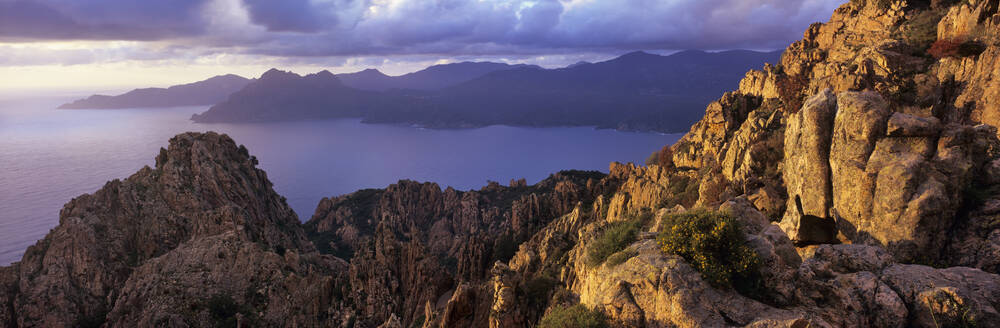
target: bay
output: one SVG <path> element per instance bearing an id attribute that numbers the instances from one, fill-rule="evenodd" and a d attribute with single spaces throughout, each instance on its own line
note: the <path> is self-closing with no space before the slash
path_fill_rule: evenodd
<path id="1" fill-rule="evenodd" d="M 530 184 L 560 170 L 570 169 L 606 171 L 612 161 L 640 163 L 652 152 L 679 139 L 681 135 L 596 130 L 588 127 L 531 128 L 502 126 L 458 130 L 435 130 L 404 126 L 364 124 L 355 119 L 249 124 L 196 124 L 187 119 L 193 114 L 205 111 L 207 107 L 105 110 L 56 110 L 58 105 L 75 97 L 5 96 L 0 101 L 0 266 L 18 261 L 25 250 L 58 224 L 60 208 L 74 197 L 95 191 L 111 179 L 124 179 L 144 166 L 152 166 L 159 147 L 166 147 L 171 136 L 188 131 L 214 131 L 227 134 L 257 157 L 278 193 L 284 196 L 302 221 L 309 220 L 320 199 L 368 188 L 383 188 L 402 179 L 437 182 L 442 188 L 449 186 L 462 190 L 479 189 L 490 181 L 506 183 L 512 179 L 526 178 Z"/>

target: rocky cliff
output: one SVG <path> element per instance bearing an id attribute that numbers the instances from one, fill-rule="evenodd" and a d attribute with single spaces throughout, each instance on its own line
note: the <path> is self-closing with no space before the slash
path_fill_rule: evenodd
<path id="1" fill-rule="evenodd" d="M 349 297 L 357 302 L 360 313 L 372 324 L 380 323 L 395 315 L 407 325 L 413 322 L 429 322 L 451 317 L 460 322 L 485 319 L 489 310 L 472 311 L 468 310 L 488 308 L 493 298 L 465 283 L 480 283 L 490 279 L 490 270 L 495 261 L 509 261 L 518 246 L 551 221 L 582 203 L 592 203 L 600 194 L 610 192 L 617 188 L 616 181 L 596 172 L 566 171 L 555 174 L 533 186 L 528 186 L 523 180 L 511 182 L 507 187 L 494 182 L 480 190 L 463 192 L 449 188 L 442 190 L 437 184 L 402 181 L 383 190 L 364 190 L 340 197 L 323 199 L 311 220 L 305 223 L 307 233 L 321 251 L 350 260 L 349 278 L 353 289 Z M 470 309 L 453 309 L 445 316 L 447 300 L 467 297 Z"/>
<path id="2" fill-rule="evenodd" d="M 10 326 L 150 326 L 518 327 L 575 325 L 641 327 L 1000 327 L 1000 141 L 996 127 L 1000 109 L 996 106 L 998 0 L 924 1 L 856 0 L 839 7 L 828 23 L 811 25 L 802 40 L 790 45 L 779 64 L 747 73 L 738 90 L 722 95 L 683 139 L 648 166 L 612 164 L 608 173 L 565 171 L 529 187 L 523 180 L 467 192 L 411 181 L 322 200 L 311 219 L 301 226 L 250 155 L 227 137 L 211 134 L 180 134 L 157 158 L 157 165 L 70 202 L 62 212 L 60 225 L 10 267 L 0 268 L 0 322 Z"/>
<path id="3" fill-rule="evenodd" d="M 780 214 L 781 227 L 799 244 L 846 242 L 886 246 L 899 260 L 948 265 L 971 265 L 997 272 L 996 226 L 988 223 L 994 194 L 997 153 L 996 121 L 992 119 L 1000 110 L 989 97 L 1000 90 L 997 84 L 997 1 L 853 1 L 839 7 L 828 23 L 811 25 L 801 40 L 788 47 L 779 65 L 747 73 L 739 88 L 708 107 L 706 116 L 674 148 L 674 163 L 681 168 L 722 173 L 702 176 L 701 202 L 714 205 L 727 198 L 716 196 L 746 194 L 762 211 Z M 943 44 L 957 44 L 966 50 L 942 53 L 935 50 Z M 803 216 L 824 220 L 801 220 Z"/>
<path id="4" fill-rule="evenodd" d="M 4 291 L 0 296 L 0 324 L 10 327 L 41 326 L 49 327 L 96 326 L 134 327 L 139 326 L 206 326 L 249 320 L 267 326 L 294 324 L 302 326 L 326 326 L 326 322 L 342 320 L 340 309 L 345 286 L 340 278 L 347 268 L 342 260 L 320 254 L 308 240 L 295 215 L 280 196 L 274 192 L 264 172 L 255 168 L 256 160 L 225 135 L 188 133 L 176 136 L 156 158 L 156 168 L 146 167 L 125 180 L 111 181 L 95 193 L 74 198 L 60 212 L 60 224 L 34 246 L 29 247 L 21 261 L 0 269 Z"/>

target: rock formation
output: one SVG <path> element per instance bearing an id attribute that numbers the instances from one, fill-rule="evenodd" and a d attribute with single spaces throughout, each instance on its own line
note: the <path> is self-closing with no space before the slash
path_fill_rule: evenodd
<path id="1" fill-rule="evenodd" d="M 127 179 L 108 182 L 100 191 L 72 199 L 60 213 L 60 225 L 27 251 L 21 261 L 0 270 L 5 291 L 0 298 L 0 323 L 12 327 L 35 326 L 59 327 L 80 326 L 204 326 L 249 319 L 267 325 L 297 324 L 304 326 L 324 326 L 330 320 L 341 320 L 343 281 L 339 278 L 346 269 L 344 261 L 317 253 L 282 196 L 275 194 L 264 172 L 255 168 L 256 160 L 225 135 L 188 133 L 176 136 L 156 159 L 156 168 L 145 167 Z"/>
<path id="2" fill-rule="evenodd" d="M 508 261 L 522 242 L 555 218 L 570 211 L 579 203 L 591 203 L 598 194 L 612 190 L 616 187 L 611 181 L 601 182 L 605 175 L 595 172 L 566 171 L 555 174 L 533 186 L 528 186 L 522 181 L 513 181 L 509 187 L 494 182 L 480 190 L 463 192 L 450 188 L 443 190 L 436 184 L 402 181 L 383 190 L 366 190 L 339 197 L 322 199 L 312 219 L 305 223 L 305 230 L 321 251 L 350 260 L 349 279 L 354 289 L 348 297 L 365 302 L 359 311 L 373 323 L 382 322 L 394 313 L 407 325 L 415 321 L 434 322 L 426 315 L 428 303 L 432 313 L 442 320 L 456 324 L 468 320 L 455 317 L 455 311 L 476 316 L 481 324 L 485 324 L 494 291 L 488 286 L 494 261 Z"/>
<path id="3" fill-rule="evenodd" d="M 783 215 L 772 215 L 795 242 L 827 242 L 863 243 L 887 247 L 898 260 L 943 265 L 971 265 L 997 272 L 995 260 L 975 260 L 972 254 L 995 254 L 997 241 L 990 237 L 998 227 L 974 216 L 991 199 L 993 180 L 975 178 L 990 176 L 990 164 L 998 158 L 996 130 L 989 117 L 1000 109 L 979 97 L 1000 91 L 995 83 L 997 42 L 995 1 L 869 1 L 855 0 L 838 8 L 828 23 L 811 25 L 801 40 L 788 47 L 779 65 L 747 73 L 738 91 L 727 94 L 708 107 L 706 115 L 674 148 L 674 161 L 678 166 L 705 172 L 753 172 L 752 177 L 710 174 L 699 177 L 703 187 L 700 202 L 711 205 L 727 199 L 713 194 L 746 195 L 752 200 L 783 198 Z M 960 40 L 983 48 L 981 52 L 958 54 L 938 59 L 924 52 L 933 40 Z M 804 214 L 836 221 L 836 231 L 822 231 L 800 221 L 795 202 L 802 202 Z M 745 118 L 769 116 L 773 112 L 786 113 L 771 128 L 757 122 L 746 129 Z M 769 153 L 756 156 L 778 159 L 753 163 L 740 159 L 757 148 Z M 768 214 L 777 209 L 774 201 L 754 204 Z M 758 136 L 769 132 L 784 136 L 783 142 Z M 930 41 L 922 41 L 913 34 L 929 30 Z M 782 172 L 777 180 L 768 172 Z M 978 223 L 975 229 L 969 227 L 970 220 Z M 760 140 L 748 146 L 747 139 Z M 759 181 L 748 186 L 747 180 Z"/>

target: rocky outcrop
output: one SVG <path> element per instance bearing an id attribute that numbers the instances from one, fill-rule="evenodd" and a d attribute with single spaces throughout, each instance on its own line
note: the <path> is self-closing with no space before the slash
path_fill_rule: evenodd
<path id="1" fill-rule="evenodd" d="M 145 167 L 127 179 L 109 182 L 100 191 L 72 199 L 60 213 L 60 224 L 42 240 L 28 249 L 20 263 L 2 269 L 3 296 L 0 317 L 8 326 L 90 326 L 104 323 L 110 326 L 176 325 L 181 324 L 206 325 L 240 318 L 262 322 L 297 322 L 304 326 L 319 326 L 319 321 L 341 316 L 339 302 L 334 302 L 340 287 L 333 278 L 346 266 L 341 261 L 318 254 L 299 226 L 297 217 L 273 189 L 264 172 L 255 168 L 256 160 L 225 135 L 188 133 L 172 138 L 169 148 L 161 150 L 154 168 Z"/>
<path id="2" fill-rule="evenodd" d="M 862 93 L 846 93 L 837 98 L 837 114 L 834 125 L 829 163 L 831 170 L 833 200 L 831 204 L 840 218 L 847 222 L 842 222 L 843 231 L 859 230 L 848 225 L 871 217 L 871 210 L 874 200 L 875 182 L 878 176 L 877 172 L 867 173 L 866 167 L 876 146 L 876 141 L 887 133 L 886 123 L 889 114 L 888 103 L 872 91 Z"/>
<path id="3" fill-rule="evenodd" d="M 616 188 L 619 181 L 596 172 L 564 171 L 531 186 L 521 181 L 512 181 L 511 186 L 502 186 L 494 182 L 479 190 L 463 192 L 451 188 L 441 189 L 437 184 L 402 181 L 383 190 L 366 190 L 339 197 L 322 200 L 313 218 L 305 224 L 305 229 L 320 251 L 338 256 L 351 262 L 348 274 L 352 290 L 349 297 L 360 301 L 359 312 L 364 319 L 358 322 L 373 325 L 383 322 L 394 314 L 407 326 L 422 319 L 427 323 L 458 327 L 472 323 L 476 326 L 488 326 L 495 289 L 489 284 L 493 262 L 510 260 L 519 245 L 552 220 L 570 212 L 581 203 L 590 204 L 600 195 Z M 456 310 L 473 317 L 456 316 Z M 430 316 L 426 304 L 432 304 Z"/>
<path id="4" fill-rule="evenodd" d="M 997 107 L 988 95 L 996 92 L 996 39 L 997 5 L 993 2 L 852 1 L 837 9 L 828 23 L 812 25 L 800 40 L 787 49 L 778 65 L 747 73 L 737 92 L 727 93 L 707 108 L 705 117 L 673 147 L 674 163 L 682 169 L 698 169 L 700 182 L 699 205 L 713 206 L 743 193 L 782 227 L 799 245 L 838 242 L 866 243 L 886 246 L 899 260 L 924 263 L 975 265 L 982 268 L 994 268 L 993 261 L 973 260 L 996 250 L 991 236 L 996 225 L 974 215 L 991 211 L 982 207 L 995 194 L 992 180 L 972 178 L 988 175 L 989 166 L 997 157 L 995 130 L 987 124 Z M 924 53 L 932 40 L 922 39 L 921 32 L 936 29 L 937 39 L 965 42 L 968 51 L 938 59 Z M 779 116 L 765 124 L 746 124 L 755 118 Z M 747 162 L 745 153 L 765 160 Z"/>
<path id="5" fill-rule="evenodd" d="M 497 263 L 495 271 L 496 290 L 502 295 L 495 298 L 494 304 L 498 317 L 510 318 L 510 313 L 524 313 L 524 303 L 510 302 L 522 296 L 516 291 L 528 281 L 539 277 L 540 269 L 556 263 L 563 269 L 557 277 L 575 297 L 576 302 L 606 314 L 617 327 L 692 327 L 715 326 L 784 327 L 930 327 L 936 324 L 973 324 L 989 326 L 998 324 L 996 313 L 999 276 L 971 268 L 936 269 L 928 266 L 900 264 L 883 247 L 845 244 L 812 246 L 797 253 L 790 238 L 744 197 L 721 204 L 718 210 L 728 212 L 740 221 L 746 232 L 746 242 L 755 249 L 762 261 L 761 272 L 765 287 L 758 295 L 742 295 L 730 289 L 719 289 L 708 284 L 697 271 L 679 257 L 664 253 L 652 238 L 653 234 L 644 233 L 621 253 L 633 254 L 621 263 L 606 262 L 596 267 L 586 264 L 585 257 L 588 242 L 606 221 L 599 217 L 583 218 L 568 216 L 552 222 L 521 248 L 510 267 Z M 569 245 L 567 256 L 540 260 L 533 254 L 541 245 L 539 241 L 565 237 Z M 568 222 L 575 222 L 575 233 L 567 233 Z M 552 305 L 561 297 L 550 293 Z"/>
<path id="6" fill-rule="evenodd" d="M 782 224 L 790 236 L 797 241 L 812 243 L 827 243 L 832 241 L 833 236 L 825 231 L 823 221 L 831 220 L 828 214 L 833 201 L 829 160 L 834 117 L 837 113 L 836 99 L 828 89 L 807 100 L 801 110 L 790 115 L 785 133 L 785 154 L 783 176 L 789 196 L 786 212 Z"/>
<path id="7" fill-rule="evenodd" d="M 781 225 L 793 240 L 815 243 L 831 243 L 839 230 L 849 242 L 880 244 L 887 247 L 902 260 L 921 260 L 931 252 L 938 251 L 950 242 L 948 234 L 960 221 L 957 217 L 964 201 L 964 190 L 971 182 L 971 175 L 984 171 L 986 163 L 994 160 L 990 150 L 998 145 L 993 128 L 983 125 L 974 127 L 953 124 L 942 127 L 939 119 L 889 111 L 888 102 L 873 92 L 844 92 L 835 97 L 829 92 L 824 92 L 810 99 L 800 112 L 793 114 L 786 130 L 784 180 L 789 191 L 788 209 Z M 799 220 L 798 204 L 802 205 L 804 214 L 838 222 L 837 227 L 817 225 L 807 227 L 807 222 Z M 801 126 L 798 119 L 816 112 L 816 102 L 823 102 L 824 115 L 805 120 L 810 125 Z M 834 230 L 825 233 L 815 230 L 823 227 Z"/>

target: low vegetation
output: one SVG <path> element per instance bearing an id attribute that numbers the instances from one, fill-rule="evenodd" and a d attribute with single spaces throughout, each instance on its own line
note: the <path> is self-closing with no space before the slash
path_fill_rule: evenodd
<path id="1" fill-rule="evenodd" d="M 668 186 L 671 193 L 660 202 L 660 207 L 667 208 L 671 208 L 677 205 L 681 205 L 685 207 L 691 207 L 697 202 L 699 195 L 700 182 L 697 178 L 693 178 L 687 175 L 678 174 L 670 177 L 670 182 Z"/>
<path id="2" fill-rule="evenodd" d="M 210 315 L 215 321 L 215 327 L 237 327 L 237 315 L 248 316 L 249 312 L 243 310 L 229 294 L 217 294 L 208 299 L 205 305 Z"/>
<path id="3" fill-rule="evenodd" d="M 740 223 L 726 213 L 718 212 L 697 211 L 670 215 L 665 218 L 658 239 L 658 243 L 663 251 L 680 256 L 699 272 L 706 281 L 718 288 L 733 288 L 745 295 L 752 296 L 758 294 L 761 283 L 758 271 L 760 264 L 759 255 L 746 244 L 745 236 Z"/>
<path id="4" fill-rule="evenodd" d="M 781 102 L 786 112 L 791 113 L 795 113 L 799 111 L 803 105 L 806 98 L 806 92 L 809 85 L 809 77 L 802 73 L 791 75 L 784 75 L 776 81 L 776 86 L 779 92 Z"/>
<path id="5" fill-rule="evenodd" d="M 879 9 L 884 11 L 890 9 L 893 1 L 891 0 L 851 0 L 851 2 L 857 6 L 863 6 L 867 4 L 873 4 Z"/>
<path id="6" fill-rule="evenodd" d="M 530 308 L 544 308 L 548 301 L 550 295 L 555 289 L 559 285 L 559 281 L 546 275 L 542 275 L 528 280 L 523 287 L 523 291 Z"/>
<path id="7" fill-rule="evenodd" d="M 904 42 L 914 49 L 914 55 L 922 55 L 928 52 L 929 48 L 937 41 L 937 25 L 946 13 L 946 9 L 926 9 L 915 14 L 913 18 L 908 20 L 899 28 L 900 36 Z"/>
<path id="8" fill-rule="evenodd" d="M 975 314 L 970 306 L 965 302 L 948 293 L 937 293 L 924 303 L 927 309 L 930 314 L 935 327 L 960 328 L 974 328 L 979 327 Z M 934 315 L 937 311 L 938 315 Z"/>
<path id="9" fill-rule="evenodd" d="M 985 50 L 985 46 L 979 42 L 973 41 L 947 40 L 937 40 L 931 45 L 927 51 L 928 54 L 937 59 L 949 57 L 964 57 L 977 56 Z"/>
<path id="10" fill-rule="evenodd" d="M 509 232 L 503 234 L 494 241 L 493 252 L 493 260 L 496 261 L 508 262 L 516 253 L 518 249 L 519 243 L 513 234 Z"/>
<path id="11" fill-rule="evenodd" d="M 613 222 L 604 227 L 597 238 L 594 239 L 587 247 L 587 257 L 588 265 L 595 267 L 601 265 L 610 256 L 624 249 L 633 242 L 634 242 L 643 224 L 642 219 L 637 218 L 632 220 L 626 221 Z"/>
<path id="12" fill-rule="evenodd" d="M 637 255 L 637 252 L 633 249 L 626 249 L 613 254 L 608 257 L 606 261 L 609 265 L 614 266 L 620 265 L 629 259 Z"/>
<path id="13" fill-rule="evenodd" d="M 580 304 L 570 306 L 559 306 L 552 308 L 550 312 L 541 319 L 537 327 L 540 328 L 598 328 L 609 327 L 606 317 L 600 312 L 591 310 Z"/>
<path id="14" fill-rule="evenodd" d="M 424 315 L 421 315 L 417 317 L 410 326 L 412 328 L 417 328 L 422 327 L 426 319 Z"/>
<path id="15" fill-rule="evenodd" d="M 674 169 L 673 157 L 673 153 L 670 145 L 666 145 L 661 149 L 653 153 L 646 159 L 645 163 L 648 167 L 648 165 L 657 165 L 669 169 Z"/>

